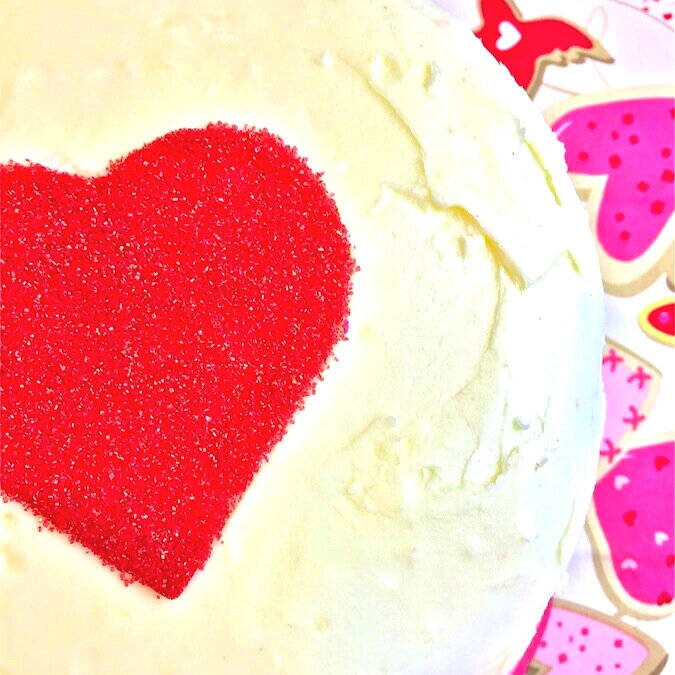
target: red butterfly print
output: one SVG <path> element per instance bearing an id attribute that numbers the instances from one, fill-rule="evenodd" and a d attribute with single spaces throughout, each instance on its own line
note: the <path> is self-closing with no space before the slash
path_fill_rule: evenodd
<path id="1" fill-rule="evenodd" d="M 486 48 L 502 63 L 507 67 L 517 82 L 533 97 L 541 83 L 545 66 L 551 64 L 563 66 L 569 63 L 578 63 L 590 58 L 610 63 L 614 61 L 599 42 L 575 25 L 557 18 L 542 18 L 524 21 L 515 5 L 508 0 L 480 0 L 480 7 L 483 23 L 475 32 Z"/>

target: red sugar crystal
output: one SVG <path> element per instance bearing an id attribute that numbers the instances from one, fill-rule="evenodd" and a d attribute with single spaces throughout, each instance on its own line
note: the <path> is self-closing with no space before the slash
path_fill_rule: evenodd
<path id="1" fill-rule="evenodd" d="M 169 133 L 112 165 L 105 176 L 87 179 L 32 165 L 1 166 L 2 280 L 2 488 L 6 498 L 14 499 L 118 569 L 126 579 L 138 580 L 170 599 L 179 595 L 197 569 L 203 566 L 228 517 L 257 470 L 314 387 L 337 341 L 344 337 L 353 263 L 346 231 L 322 181 L 293 150 L 268 132 L 218 125 Z"/>

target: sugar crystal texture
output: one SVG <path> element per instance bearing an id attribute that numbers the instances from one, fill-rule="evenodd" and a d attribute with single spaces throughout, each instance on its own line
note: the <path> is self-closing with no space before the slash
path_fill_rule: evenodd
<path id="1" fill-rule="evenodd" d="M 138 580 L 168 598 L 176 597 L 207 559 L 213 543 L 252 478 L 317 382 L 338 340 L 343 339 L 354 267 L 347 235 L 334 202 L 321 180 L 294 151 L 268 132 L 219 124 L 169 133 L 110 166 L 107 174 L 89 179 L 33 165 L 8 164 L 1 167 L 2 267 L 2 486 L 4 497 L 19 501 L 51 526 L 86 546 L 130 580 Z"/>

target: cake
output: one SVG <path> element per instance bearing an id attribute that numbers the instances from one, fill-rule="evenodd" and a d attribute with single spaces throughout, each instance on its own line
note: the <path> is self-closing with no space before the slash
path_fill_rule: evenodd
<path id="1" fill-rule="evenodd" d="M 417 2 L 172 0 L 160 3 L 123 0 L 1 1 L 3 81 L 0 132 L 2 243 L 2 500 L 0 518 L 0 671 L 7 675 L 38 673 L 508 673 L 523 654 L 570 558 L 592 493 L 603 408 L 601 391 L 602 291 L 588 220 L 566 173 L 562 147 L 517 84 L 468 30 L 427 4 Z"/>

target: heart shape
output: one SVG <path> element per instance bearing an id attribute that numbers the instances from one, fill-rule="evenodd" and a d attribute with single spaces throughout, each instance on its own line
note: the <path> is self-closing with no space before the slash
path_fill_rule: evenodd
<path id="1" fill-rule="evenodd" d="M 507 51 L 509 50 L 519 43 L 522 38 L 522 34 L 514 24 L 509 21 L 501 21 L 498 25 L 498 38 L 496 39 L 495 46 L 498 51 Z"/>
<path id="2" fill-rule="evenodd" d="M 656 470 L 659 471 L 663 470 L 670 463 L 667 457 L 661 455 L 654 458 L 654 465 Z"/>
<path id="3" fill-rule="evenodd" d="M 321 179 L 294 150 L 268 132 L 217 124 L 201 129 L 183 129 L 161 137 L 110 166 L 106 175 L 87 179 L 38 166 L 10 164 L 0 167 L 3 251 L 2 270 L 2 491 L 32 510 L 49 526 L 66 533 L 122 572 L 126 581 L 139 580 L 167 598 L 177 597 L 207 558 L 228 517 L 258 469 L 315 386 L 337 342 L 345 336 L 353 261 L 346 231 Z"/>
<path id="4" fill-rule="evenodd" d="M 634 616 L 660 617 L 664 615 L 663 606 L 671 602 L 674 592 L 674 577 L 667 561 L 673 553 L 674 530 L 673 525 L 673 481 L 672 462 L 674 442 L 667 438 L 631 448 L 619 458 L 613 467 L 599 479 L 594 490 L 593 503 L 588 518 L 588 529 L 596 558 L 601 581 L 608 590 L 618 608 Z M 619 491 L 616 486 L 616 478 L 621 476 L 630 479 Z M 660 456 L 669 460 L 660 471 L 657 467 Z"/>
<path id="5" fill-rule="evenodd" d="M 624 487 L 630 483 L 630 479 L 626 476 L 622 475 L 617 475 L 614 479 L 614 485 L 615 489 L 620 490 Z"/>
<path id="6" fill-rule="evenodd" d="M 565 147 L 566 160 L 570 173 L 586 176 L 606 176 L 602 193 L 592 196 L 592 230 L 597 238 L 602 258 L 607 257 L 608 264 L 603 263 L 603 277 L 612 276 L 610 282 L 619 286 L 632 284 L 645 275 L 646 260 L 639 261 L 650 250 L 650 260 L 655 261 L 666 253 L 657 249 L 670 246 L 672 235 L 660 236 L 670 225 L 675 203 L 672 172 L 673 120 L 675 116 L 672 96 L 657 97 L 621 98 L 600 103 L 579 97 L 580 103 L 557 119 L 551 127 Z"/>
<path id="7" fill-rule="evenodd" d="M 550 616 L 536 646 L 535 656 L 528 672 L 532 675 L 567 675 L 571 673 L 587 675 L 606 675 L 610 673 L 658 673 L 668 657 L 661 646 L 636 629 L 614 617 L 600 613 L 587 607 L 554 598 Z"/>
<path id="8" fill-rule="evenodd" d="M 669 539 L 668 534 L 662 531 L 654 531 L 654 540 L 656 545 L 660 547 L 664 545 Z"/>
<path id="9" fill-rule="evenodd" d="M 637 517 L 637 513 L 633 510 L 623 513 L 623 519 L 626 524 L 630 527 L 634 527 Z"/>

